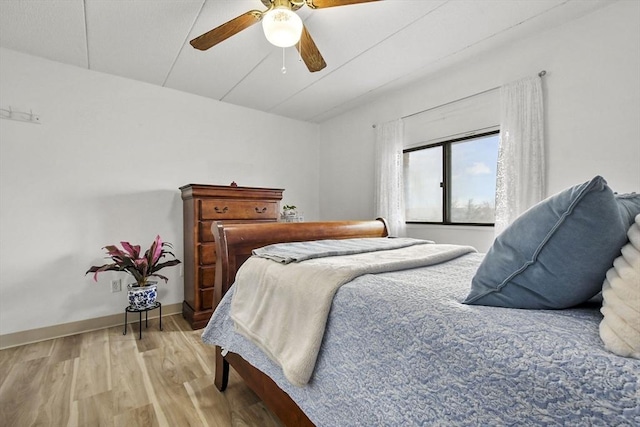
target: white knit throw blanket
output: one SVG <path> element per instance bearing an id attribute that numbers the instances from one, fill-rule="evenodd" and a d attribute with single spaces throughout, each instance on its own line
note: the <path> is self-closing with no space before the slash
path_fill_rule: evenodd
<path id="1" fill-rule="evenodd" d="M 440 263 L 476 250 L 468 246 L 423 244 L 397 249 L 352 255 L 320 258 L 284 265 L 274 261 L 254 256 L 245 262 L 237 273 L 234 294 L 231 305 L 231 318 L 235 321 L 236 330 L 259 346 L 268 356 L 282 367 L 284 375 L 293 385 L 302 386 L 308 383 L 313 372 L 334 294 L 340 286 L 361 275 L 413 268 Z"/>
<path id="2" fill-rule="evenodd" d="M 604 317 L 600 325 L 600 335 L 606 349 L 621 356 L 630 357 L 640 359 L 640 214 L 635 217 L 635 221 L 631 226 L 627 234 L 630 241 L 621 249 L 622 255 L 615 260 L 612 268 L 608 270 L 602 289 L 603 299 L 603 305 L 601 311 Z"/>

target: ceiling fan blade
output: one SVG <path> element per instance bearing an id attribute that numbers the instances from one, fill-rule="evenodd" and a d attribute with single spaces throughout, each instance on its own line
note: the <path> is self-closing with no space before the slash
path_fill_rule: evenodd
<path id="1" fill-rule="evenodd" d="M 201 50 L 206 50 L 234 35 L 258 22 L 262 19 L 262 12 L 256 10 L 252 10 L 241 15 L 205 33 L 191 40 L 190 43 L 194 48 Z"/>
<path id="2" fill-rule="evenodd" d="M 310 72 L 316 72 L 321 70 L 326 67 L 326 63 L 306 28 L 303 26 L 302 34 L 299 42 L 296 46 L 302 58 Z"/>
<path id="3" fill-rule="evenodd" d="M 381 0 L 305 0 L 308 7 L 313 9 L 318 8 L 326 8 L 340 6 L 370 2 L 377 1 Z"/>

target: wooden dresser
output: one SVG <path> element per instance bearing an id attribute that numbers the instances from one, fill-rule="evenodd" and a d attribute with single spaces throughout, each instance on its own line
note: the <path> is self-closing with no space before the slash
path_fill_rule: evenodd
<path id="1" fill-rule="evenodd" d="M 254 222 L 273 222 L 278 221 L 283 189 L 276 189 L 230 186 L 191 184 L 181 187 L 183 206 L 184 244 L 184 297 L 182 313 L 194 330 L 206 326 L 214 310 L 214 285 L 216 256 L 214 239 L 211 229 L 212 222 L 222 220 L 235 223 Z"/>

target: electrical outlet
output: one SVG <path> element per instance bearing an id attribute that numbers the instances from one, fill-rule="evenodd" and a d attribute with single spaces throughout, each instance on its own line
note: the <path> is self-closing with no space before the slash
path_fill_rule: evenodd
<path id="1" fill-rule="evenodd" d="M 121 279 L 115 279 L 111 281 L 111 292 L 113 293 L 122 291 Z"/>

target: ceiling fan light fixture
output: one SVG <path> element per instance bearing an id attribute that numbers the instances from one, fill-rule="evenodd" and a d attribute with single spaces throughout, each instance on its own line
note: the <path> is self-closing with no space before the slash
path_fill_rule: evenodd
<path id="1" fill-rule="evenodd" d="M 279 47 L 288 47 L 293 46 L 299 42 L 302 33 L 303 25 L 301 18 L 293 11 L 286 7 L 277 7 L 264 14 L 262 21 L 263 28 L 265 36 L 270 43 Z"/>

